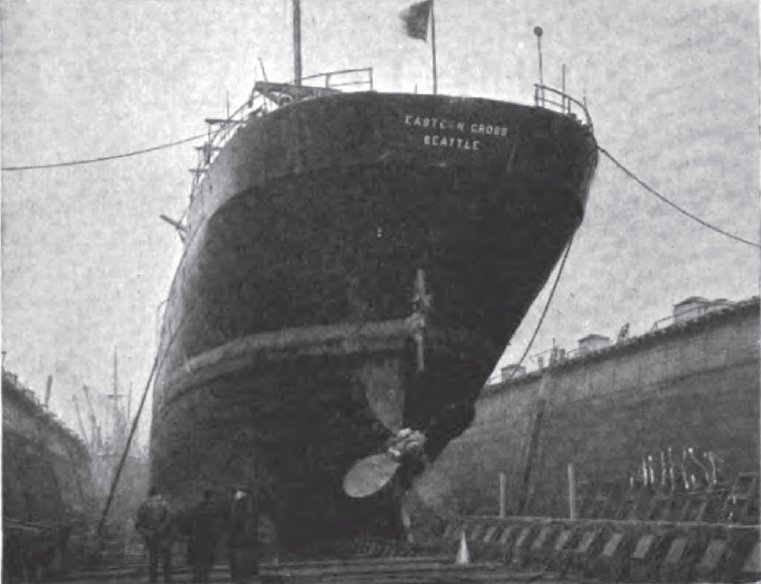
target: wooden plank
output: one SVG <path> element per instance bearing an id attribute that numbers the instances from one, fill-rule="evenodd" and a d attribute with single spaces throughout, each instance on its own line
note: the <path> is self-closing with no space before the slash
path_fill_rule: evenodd
<path id="1" fill-rule="evenodd" d="M 678 564 L 681 560 L 686 547 L 687 541 L 686 537 L 680 537 L 673 540 L 665 558 L 666 563 L 672 564 Z"/>
<path id="2" fill-rule="evenodd" d="M 655 539 L 655 535 L 651 534 L 647 534 L 642 536 L 638 541 L 634 551 L 631 557 L 635 559 L 642 560 L 646 557 L 650 550 Z"/>
<path id="3" fill-rule="evenodd" d="M 702 558 L 697 567 L 699 573 L 711 573 L 716 570 L 722 557 L 727 544 L 726 540 L 718 539 L 712 539 L 704 553 Z"/>
<path id="4" fill-rule="evenodd" d="M 611 557 L 613 556 L 621 541 L 623 540 L 624 534 L 620 532 L 616 532 L 618 533 L 614 533 L 604 547 L 602 555 L 606 557 Z"/>
<path id="5" fill-rule="evenodd" d="M 244 120 L 225 119 L 219 118 L 206 118 L 205 121 L 207 124 L 214 125 L 235 125 L 244 124 L 247 122 Z"/>

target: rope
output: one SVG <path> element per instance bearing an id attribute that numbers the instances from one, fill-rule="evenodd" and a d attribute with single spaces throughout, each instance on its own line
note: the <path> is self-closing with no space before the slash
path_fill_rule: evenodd
<path id="1" fill-rule="evenodd" d="M 659 193 L 647 184 L 628 169 L 603 147 L 598 146 L 598 150 L 603 154 L 621 170 L 628 176 L 650 193 L 679 212 L 707 228 L 712 230 L 732 239 L 750 246 L 761 249 L 761 245 L 733 234 L 713 225 L 680 207 Z"/>
<path id="2" fill-rule="evenodd" d="M 204 133 L 167 143 L 124 153 L 85 159 L 55 163 L 19 166 L 12 166 L 2 167 L 2 171 L 14 171 L 35 170 L 62 167 L 81 165 L 106 161 L 134 156 L 172 147 L 203 138 L 209 137 L 208 133 Z"/>

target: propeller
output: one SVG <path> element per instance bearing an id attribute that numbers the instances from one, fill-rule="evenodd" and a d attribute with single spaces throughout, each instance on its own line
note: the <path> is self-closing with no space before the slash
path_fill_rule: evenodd
<path id="1" fill-rule="evenodd" d="M 343 481 L 343 487 L 347 495 L 356 498 L 367 497 L 377 492 L 390 482 L 401 466 L 408 462 L 422 466 L 422 470 L 416 474 L 413 485 L 413 489 L 421 500 L 431 506 L 442 496 L 448 482 L 442 472 L 434 468 L 426 453 L 425 447 L 429 439 L 436 445 L 438 435 L 455 436 L 461 433 L 470 422 L 473 414 L 472 405 L 467 402 L 457 402 L 444 409 L 439 415 L 433 418 L 423 431 L 407 428 L 399 430 L 385 446 L 383 451 L 374 453 L 357 461 L 346 474 Z"/>
<path id="2" fill-rule="evenodd" d="M 343 488 L 347 495 L 354 498 L 367 497 L 379 491 L 394 478 L 401 467 L 409 465 L 415 476 L 413 486 L 423 503 L 427 499 L 440 497 L 440 493 L 436 494 L 446 483 L 442 476 L 436 477 L 425 449 L 428 439 L 436 451 L 441 438 L 454 437 L 463 431 L 470 423 L 474 414 L 472 401 L 477 394 L 477 390 L 462 401 L 450 405 L 433 417 L 423 430 L 408 427 L 399 429 L 404 422 L 404 391 L 390 389 L 394 384 L 372 375 L 365 383 L 367 401 L 377 417 L 394 435 L 381 452 L 377 452 L 357 461 L 344 476 Z M 416 378 L 402 387 L 413 387 L 422 380 L 425 386 L 426 364 L 430 359 L 426 354 L 426 332 L 428 316 L 431 311 L 432 296 L 426 289 L 425 271 L 421 268 L 416 271 L 412 301 L 413 314 L 406 320 L 410 339 L 414 345 L 414 354 L 409 355 L 408 363 L 416 363 L 415 370 L 409 373 Z"/>

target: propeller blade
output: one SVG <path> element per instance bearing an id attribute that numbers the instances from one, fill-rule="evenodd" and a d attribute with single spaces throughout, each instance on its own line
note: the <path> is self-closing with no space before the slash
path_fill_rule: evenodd
<path id="1" fill-rule="evenodd" d="M 369 407 L 378 420 L 395 435 L 402 427 L 404 400 L 405 393 L 396 384 L 388 382 L 381 373 L 372 378 L 369 374 L 365 374 L 364 384 L 366 388 L 365 394 Z"/>
<path id="2" fill-rule="evenodd" d="M 343 481 L 343 488 L 347 495 L 354 498 L 361 498 L 369 496 L 377 492 L 389 482 L 401 465 L 387 453 L 383 452 L 366 457 L 356 462 L 346 474 Z"/>

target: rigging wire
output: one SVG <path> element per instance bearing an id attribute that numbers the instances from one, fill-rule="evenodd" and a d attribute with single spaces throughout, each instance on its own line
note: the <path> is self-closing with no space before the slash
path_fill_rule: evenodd
<path id="1" fill-rule="evenodd" d="M 504 382 L 510 381 L 526 357 L 537 336 L 545 318 L 550 306 L 559 283 L 573 242 L 573 236 L 565 249 L 557 274 L 548 298 L 538 322 L 532 335 L 520 359 L 511 372 L 509 377 Z"/>
<path id="2" fill-rule="evenodd" d="M 611 154 L 604 148 L 598 145 L 598 150 L 608 158 L 608 159 L 628 176 L 653 195 L 679 212 L 706 227 L 732 239 L 750 246 L 761 249 L 761 245 L 728 232 L 711 224 L 674 203 L 659 193 L 638 177 L 621 163 Z"/>
<path id="3" fill-rule="evenodd" d="M 2 167 L 2 171 L 13 171 L 36 170 L 81 165 L 107 161 L 117 159 L 140 155 L 172 147 L 203 138 L 206 138 L 217 133 L 222 130 L 216 132 L 200 134 L 171 142 L 133 151 L 118 154 L 78 160 L 55 163 L 19 166 L 6 166 Z"/>

